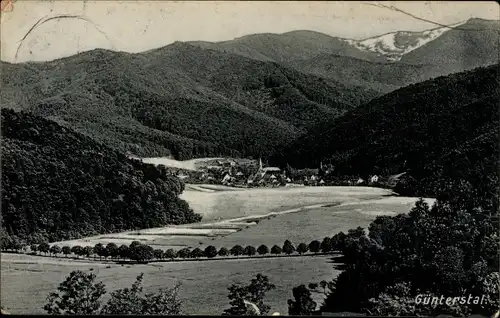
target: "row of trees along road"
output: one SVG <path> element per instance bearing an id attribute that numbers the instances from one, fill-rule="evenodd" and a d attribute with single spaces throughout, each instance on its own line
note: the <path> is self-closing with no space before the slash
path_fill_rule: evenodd
<path id="1" fill-rule="evenodd" d="M 378 217 L 370 224 L 368 234 L 360 227 L 324 240 L 335 246 L 343 253 L 343 271 L 332 281 L 319 283 L 326 297 L 318 310 L 322 312 L 350 311 L 373 315 L 423 315 L 435 316 L 442 314 L 461 316 L 476 314 L 489 316 L 500 308 L 500 283 L 499 266 L 500 238 L 497 225 L 499 215 L 478 204 L 474 194 L 459 192 L 452 201 L 440 201 L 430 207 L 421 199 L 408 214 Z M 101 312 L 99 300 L 104 286 L 93 284 L 94 276 L 86 276 L 91 283 L 74 284 L 75 277 L 85 274 L 72 274 L 51 297 L 46 309 L 50 313 L 138 313 L 163 313 L 167 310 L 149 310 L 147 304 L 159 303 L 161 308 L 180 308 L 173 293 L 136 297 L 139 287 L 134 287 L 130 290 L 121 290 L 112 294 L 112 299 Z M 231 307 L 224 311 L 223 315 L 248 315 L 248 302 L 254 303 L 259 315 L 266 315 L 271 308 L 265 304 L 265 294 L 275 288 L 264 275 L 259 275 L 246 286 L 238 284 L 230 286 L 228 296 Z M 310 293 L 318 290 L 318 285 L 313 283 L 308 286 L 300 285 L 292 290 L 293 299 L 288 301 L 290 315 L 310 315 L 316 313 L 317 306 Z M 454 305 L 417 303 L 417 295 L 453 297 L 466 295 L 485 296 L 485 301 Z M 80 299 L 80 295 L 94 295 L 76 303 L 87 307 L 76 309 L 73 298 Z M 289 240 L 281 249 L 291 249 Z M 77 293 L 72 289 L 87 289 Z M 206 247 L 214 254 L 215 249 Z M 317 241 L 309 245 L 317 246 Z M 136 248 L 142 245 L 135 243 Z M 232 249 L 241 251 L 239 247 Z"/>
<path id="2" fill-rule="evenodd" d="M 332 237 L 325 237 L 322 242 L 315 240 L 307 244 L 302 242 L 296 246 L 290 241 L 286 240 L 282 246 L 275 245 L 270 248 L 264 244 L 257 247 L 236 245 L 230 249 L 223 247 L 218 250 L 215 246 L 210 245 L 203 250 L 200 248 L 191 249 L 187 247 L 177 251 L 170 249 L 165 250 L 159 249 L 155 249 L 150 246 L 134 240 L 129 246 L 125 245 L 118 246 L 114 243 L 109 243 L 105 245 L 98 243 L 94 247 L 88 246 L 83 247 L 79 245 L 69 246 L 49 245 L 48 243 L 34 244 L 30 246 L 31 253 L 43 253 L 46 255 L 57 255 L 62 254 L 66 256 L 73 255 L 77 257 L 111 258 L 116 260 L 125 259 L 141 261 L 182 258 L 199 258 L 204 257 L 208 258 L 232 256 L 248 256 L 273 254 L 276 255 L 284 254 L 289 255 L 296 253 L 303 254 L 308 252 L 317 253 L 326 253 L 338 250 L 339 244 L 345 235 L 342 232 Z M 19 251 L 26 249 L 15 236 L 10 236 L 6 243 L 2 246 L 2 250 L 7 251 Z"/>

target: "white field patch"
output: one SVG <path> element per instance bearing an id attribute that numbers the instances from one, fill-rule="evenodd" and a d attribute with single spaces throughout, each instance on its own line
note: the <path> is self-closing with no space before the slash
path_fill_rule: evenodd
<path id="1" fill-rule="evenodd" d="M 377 53 L 387 57 L 387 59 L 395 61 L 400 60 L 402 56 L 438 38 L 446 32 L 465 23 L 465 21 L 446 27 L 441 27 L 420 32 L 394 32 L 362 40 L 343 39 L 343 40 L 360 50 Z M 407 40 L 408 44 L 398 46 L 397 43 L 396 37 L 402 38 Z"/>
<path id="2" fill-rule="evenodd" d="M 356 214 L 371 217 L 382 215 L 395 215 L 402 212 L 408 212 L 419 198 L 387 196 L 393 193 L 389 190 L 369 187 L 302 187 L 300 188 L 263 188 L 208 192 L 192 191 L 185 191 L 180 197 L 186 200 L 194 211 L 203 215 L 203 221 L 199 223 L 129 231 L 121 233 L 108 234 L 68 241 L 56 242 L 59 246 L 70 245 L 93 246 L 98 243 L 107 244 L 112 242 L 118 245 L 128 245 L 134 240 L 160 248 L 173 248 L 192 247 L 206 244 L 214 240 L 219 241 L 224 237 L 231 237 L 241 231 L 246 231 L 250 228 L 266 228 L 261 225 L 272 219 L 289 214 L 305 214 L 323 209 L 333 209 L 333 213 L 356 219 Z M 433 205 L 434 199 L 426 199 L 429 205 Z"/>
<path id="3" fill-rule="evenodd" d="M 381 205 L 401 205 L 414 206 L 419 199 L 420 198 L 410 197 L 390 196 L 392 197 L 386 197 L 378 199 L 370 200 L 364 200 L 361 204 L 370 204 L 375 203 Z M 431 198 L 423 198 L 426 203 L 431 207 L 433 206 L 437 199 Z M 359 202 L 345 202 L 341 204 L 341 206 L 358 205 L 361 203 Z"/>
<path id="4" fill-rule="evenodd" d="M 180 197 L 188 202 L 191 208 L 197 213 L 202 214 L 204 222 L 211 222 L 237 218 L 240 217 L 251 217 L 264 216 L 272 212 L 281 212 L 290 213 L 285 210 L 317 204 L 329 204 L 343 202 L 355 201 L 361 199 L 377 198 L 393 194 L 391 190 L 369 187 L 344 187 L 339 186 L 335 187 L 262 188 L 242 189 L 231 191 L 204 192 L 196 191 L 184 191 Z"/>
<path id="5" fill-rule="evenodd" d="M 177 160 L 165 157 L 152 157 L 150 158 L 136 158 L 143 162 L 156 165 L 163 165 L 167 167 L 177 168 L 182 169 L 195 171 L 198 170 L 198 165 L 201 163 L 213 160 L 219 160 L 224 158 L 199 158 L 182 161 Z"/>

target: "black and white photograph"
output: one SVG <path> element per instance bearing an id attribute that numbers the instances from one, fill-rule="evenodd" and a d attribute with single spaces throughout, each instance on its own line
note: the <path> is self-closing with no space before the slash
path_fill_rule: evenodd
<path id="1" fill-rule="evenodd" d="M 0 0 L 1 207 L 0 220 L 1 315 L 101 315 L 321 316 L 500 317 L 500 67 L 500 4 L 494 1 L 180 1 Z"/>

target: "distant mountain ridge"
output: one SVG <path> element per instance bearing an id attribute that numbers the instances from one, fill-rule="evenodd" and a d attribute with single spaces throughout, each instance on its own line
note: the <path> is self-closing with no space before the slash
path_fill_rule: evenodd
<path id="1" fill-rule="evenodd" d="M 402 62 L 412 64 L 418 63 L 428 65 L 441 65 L 445 64 L 457 66 L 464 70 L 495 64 L 499 62 L 500 38 L 500 20 L 487 20 L 474 18 L 469 20 L 465 23 L 444 33 L 435 40 L 430 42 L 423 46 L 404 55 L 401 59 Z"/>
<path id="2" fill-rule="evenodd" d="M 320 55 L 329 54 L 346 56 L 376 62 L 400 61 L 403 56 L 437 40 L 449 31 L 466 32 L 473 30 L 479 32 L 500 31 L 500 20 L 487 20 L 475 18 L 471 19 L 446 26 L 441 26 L 422 31 L 396 31 L 360 40 L 331 36 L 320 32 L 305 30 L 292 31 L 280 34 L 266 33 L 247 35 L 233 40 L 217 42 L 191 41 L 187 43 L 205 48 L 226 51 L 256 59 L 284 62 L 300 59 L 308 59 Z"/>
<path id="3" fill-rule="evenodd" d="M 387 35 L 353 43 L 313 31 L 294 31 L 281 34 L 257 34 L 219 43 L 197 42 L 176 42 L 167 46 L 135 54 L 97 49 L 50 62 L 13 64 L 1 62 L 2 107 L 29 111 L 58 122 L 120 151 L 147 157 L 171 156 L 182 160 L 196 157 L 231 156 L 259 156 L 272 154 L 278 147 L 290 144 L 326 119 L 333 119 L 375 98 L 404 86 L 479 66 L 486 66 L 498 62 L 498 21 L 471 19 L 450 30 L 441 28 L 415 33 L 397 32 L 391 35 L 395 41 L 387 42 Z"/>
<path id="4" fill-rule="evenodd" d="M 26 110 L 54 120 L 124 152 L 150 157 L 172 155 L 177 159 L 222 155 L 239 156 L 257 156 L 271 152 L 276 147 L 291 142 L 322 118 L 337 116 L 379 95 L 379 92 L 304 73 L 277 63 L 252 60 L 238 55 L 200 48 L 180 42 L 165 47 L 136 54 L 98 50 L 90 51 L 50 62 L 13 64 L 2 62 L 2 107 Z"/>
<path id="5" fill-rule="evenodd" d="M 399 31 L 360 40 L 335 37 L 313 31 L 301 30 L 278 34 L 265 33 L 244 36 L 230 41 L 216 42 L 204 42 L 198 41 L 186 42 L 192 45 L 224 52 L 228 52 L 257 60 L 277 62 L 304 72 L 339 81 L 345 84 L 356 85 L 386 93 L 404 86 L 433 78 L 479 67 L 498 63 L 500 22 L 496 20 L 486 20 L 473 18 L 450 26 L 442 26 L 418 32 Z"/>

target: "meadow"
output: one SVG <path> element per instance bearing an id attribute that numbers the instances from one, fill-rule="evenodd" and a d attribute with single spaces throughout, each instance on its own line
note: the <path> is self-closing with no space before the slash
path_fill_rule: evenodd
<path id="1" fill-rule="evenodd" d="M 177 282 L 181 282 L 180 296 L 184 301 L 184 313 L 217 315 L 230 305 L 227 296 L 227 288 L 234 283 L 248 283 L 257 273 L 265 273 L 276 286 L 276 290 L 269 293 L 267 299 L 273 311 L 287 313 L 287 299 L 292 297 L 291 291 L 297 284 L 313 282 L 330 279 L 338 273 L 329 262 L 329 257 L 325 256 L 266 259 L 235 260 L 207 262 L 182 262 L 127 266 L 83 263 L 60 260 L 49 260 L 45 258 L 14 254 L 2 254 L 2 268 L 1 285 L 5 288 L 2 293 L 2 305 L 14 314 L 27 314 L 44 313 L 43 306 L 49 293 L 55 291 L 59 283 L 74 269 L 88 270 L 92 268 L 100 281 L 106 284 L 108 293 L 119 288 L 130 287 L 136 276 L 143 272 L 145 273 L 144 280 L 145 291 L 152 291 L 161 287 L 172 286 Z"/>
<path id="2" fill-rule="evenodd" d="M 205 220 L 197 224 L 133 231 L 63 242 L 59 245 L 93 245 L 99 242 L 104 243 L 128 244 L 133 240 L 139 240 L 156 248 L 177 248 L 213 245 L 218 248 L 224 246 L 230 248 L 236 244 L 257 246 L 263 244 L 270 246 L 275 244 L 282 245 L 286 238 L 297 244 L 333 235 L 338 232 L 361 226 L 366 228 L 377 215 L 390 215 L 409 212 L 417 198 L 389 196 L 391 191 L 383 189 L 358 187 L 303 187 L 295 188 L 261 189 L 207 192 L 187 189 L 182 196 L 196 212 L 203 214 Z M 274 311 L 287 312 L 287 299 L 291 297 L 292 288 L 300 284 L 329 280 L 338 274 L 329 260 L 332 256 L 317 256 L 281 258 L 167 263 L 153 263 L 146 265 L 129 265 L 103 264 L 12 254 L 2 254 L 2 304 L 12 313 L 41 313 L 47 295 L 74 269 L 94 269 L 99 277 L 107 286 L 109 291 L 130 286 L 139 273 L 145 272 L 145 292 L 164 286 L 170 286 L 177 282 L 182 282 L 180 295 L 185 301 L 185 314 L 219 314 L 228 306 L 227 289 L 232 283 L 245 283 L 258 273 L 266 274 L 278 288 L 269 294 L 268 301 Z"/>
<path id="3" fill-rule="evenodd" d="M 192 247 L 211 245 L 221 246 L 226 243 L 246 245 L 255 243 L 262 244 L 280 244 L 286 239 L 296 240 L 305 237 L 300 233 L 309 233 L 310 239 L 315 239 L 324 234 L 332 236 L 332 224 L 321 221 L 322 215 L 316 216 L 314 211 L 324 206 L 352 203 L 366 200 L 382 198 L 391 194 L 390 190 L 367 187 L 307 187 L 239 189 L 219 186 L 201 185 L 194 187 L 188 186 L 180 197 L 187 201 L 192 209 L 204 217 L 201 223 L 148 229 L 103 235 L 76 240 L 56 242 L 60 245 L 88 245 L 93 246 L 99 242 L 105 244 L 112 242 L 119 244 L 130 244 L 134 239 L 157 248 L 170 248 L 179 249 L 185 247 Z M 310 228 L 298 231 L 291 224 L 284 233 L 272 222 L 271 232 L 276 237 L 262 242 L 260 238 L 267 235 L 260 230 L 268 222 L 280 216 L 280 221 L 283 216 L 290 214 L 284 221 L 299 227 L 304 219 L 317 219 L 318 226 L 325 228 L 317 232 Z M 291 236 L 285 238 L 287 231 Z M 330 213 L 327 206 L 326 214 Z M 246 234 L 250 229 L 252 234 Z M 351 224 L 348 220 L 346 227 Z"/>

